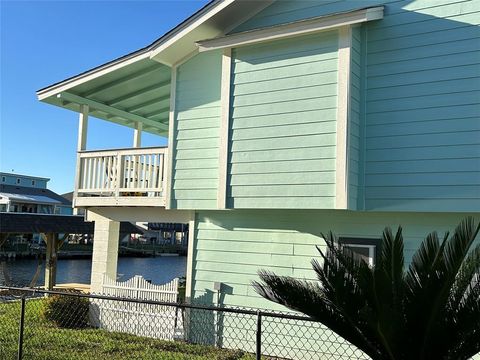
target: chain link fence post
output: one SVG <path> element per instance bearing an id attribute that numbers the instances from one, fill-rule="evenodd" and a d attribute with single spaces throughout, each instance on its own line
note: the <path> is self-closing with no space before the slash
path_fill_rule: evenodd
<path id="1" fill-rule="evenodd" d="M 262 313 L 259 311 L 257 311 L 257 322 L 256 341 L 256 360 L 260 360 L 261 358 L 261 352 L 262 328 Z"/>
<path id="2" fill-rule="evenodd" d="M 22 295 L 21 300 L 21 312 L 20 317 L 19 330 L 18 347 L 17 360 L 22 360 L 23 354 L 23 343 L 24 327 L 25 307 L 26 302 L 25 297 L 25 295 Z"/>

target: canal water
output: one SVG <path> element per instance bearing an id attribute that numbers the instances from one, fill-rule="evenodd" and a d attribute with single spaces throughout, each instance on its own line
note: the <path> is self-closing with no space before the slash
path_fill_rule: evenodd
<path id="1" fill-rule="evenodd" d="M 155 284 L 162 284 L 170 281 L 176 277 L 180 277 L 185 276 L 186 270 L 186 256 L 169 256 L 167 257 L 154 257 L 144 258 L 124 257 L 118 258 L 117 274 L 120 281 L 127 280 L 135 275 L 141 275 L 148 280 Z M 62 259 L 58 260 L 57 277 L 57 283 L 80 283 L 89 284 L 91 272 L 91 259 Z M 6 267 L 12 283 L 19 286 L 24 286 L 29 284 L 34 276 L 38 265 L 38 260 L 30 259 L 19 259 L 6 261 Z M 43 285 L 44 281 L 44 262 L 41 272 L 36 285 Z M 3 272 L 0 266 L 0 285 L 3 285 Z"/>

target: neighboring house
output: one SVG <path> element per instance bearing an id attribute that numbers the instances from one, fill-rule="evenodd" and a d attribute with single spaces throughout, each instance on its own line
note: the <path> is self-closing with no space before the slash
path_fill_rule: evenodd
<path id="1" fill-rule="evenodd" d="M 47 182 L 51 179 L 17 174 L 0 172 L 0 212 L 32 213 L 68 215 L 72 215 L 72 203 L 63 197 L 48 189 L 47 188 Z"/>
<path id="2" fill-rule="evenodd" d="M 280 274 L 315 280 L 310 261 L 318 255 L 315 245 L 322 245 L 321 233 L 332 230 L 373 264 L 383 227 L 403 225 L 407 261 L 428 232 L 452 230 L 463 217 L 480 213 L 480 1 L 475 1 L 254 1 L 213 1 L 149 46 L 38 91 L 39 100 L 80 113 L 77 169 L 74 206 L 87 209 L 87 219 L 96 221 L 91 290 L 99 291 L 104 272 L 115 279 L 119 221 L 189 223 L 187 294 L 191 301 L 268 308 L 280 308 L 257 296 L 250 284 L 259 269 L 270 269 Z M 134 128 L 133 148 L 92 151 L 85 150 L 88 115 Z M 141 131 L 168 137 L 168 148 L 141 148 Z M 216 296 L 214 282 L 221 282 L 222 296 Z"/>
<path id="3" fill-rule="evenodd" d="M 188 244 L 188 224 L 162 223 L 147 223 L 147 230 L 144 235 L 147 238 L 151 241 L 158 244 L 167 245 L 177 245 L 186 248 Z"/>

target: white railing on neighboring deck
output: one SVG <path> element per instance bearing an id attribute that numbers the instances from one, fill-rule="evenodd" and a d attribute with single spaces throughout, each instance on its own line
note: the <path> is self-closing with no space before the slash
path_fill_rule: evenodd
<path id="1" fill-rule="evenodd" d="M 92 196 L 97 197 L 103 197 L 118 198 L 131 196 L 142 197 L 165 197 L 166 187 L 166 171 L 167 147 L 159 148 L 141 148 L 98 151 L 83 151 L 78 153 L 78 157 L 75 198 Z"/>

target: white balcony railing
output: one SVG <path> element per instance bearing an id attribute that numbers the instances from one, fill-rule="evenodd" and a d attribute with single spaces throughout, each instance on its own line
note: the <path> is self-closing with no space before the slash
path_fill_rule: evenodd
<path id="1" fill-rule="evenodd" d="M 77 163 L 76 188 L 74 199 L 75 206 L 129 205 L 150 205 L 164 206 L 166 195 L 166 171 L 167 147 L 159 148 L 145 148 L 123 149 L 100 151 L 83 151 L 78 153 Z"/>

